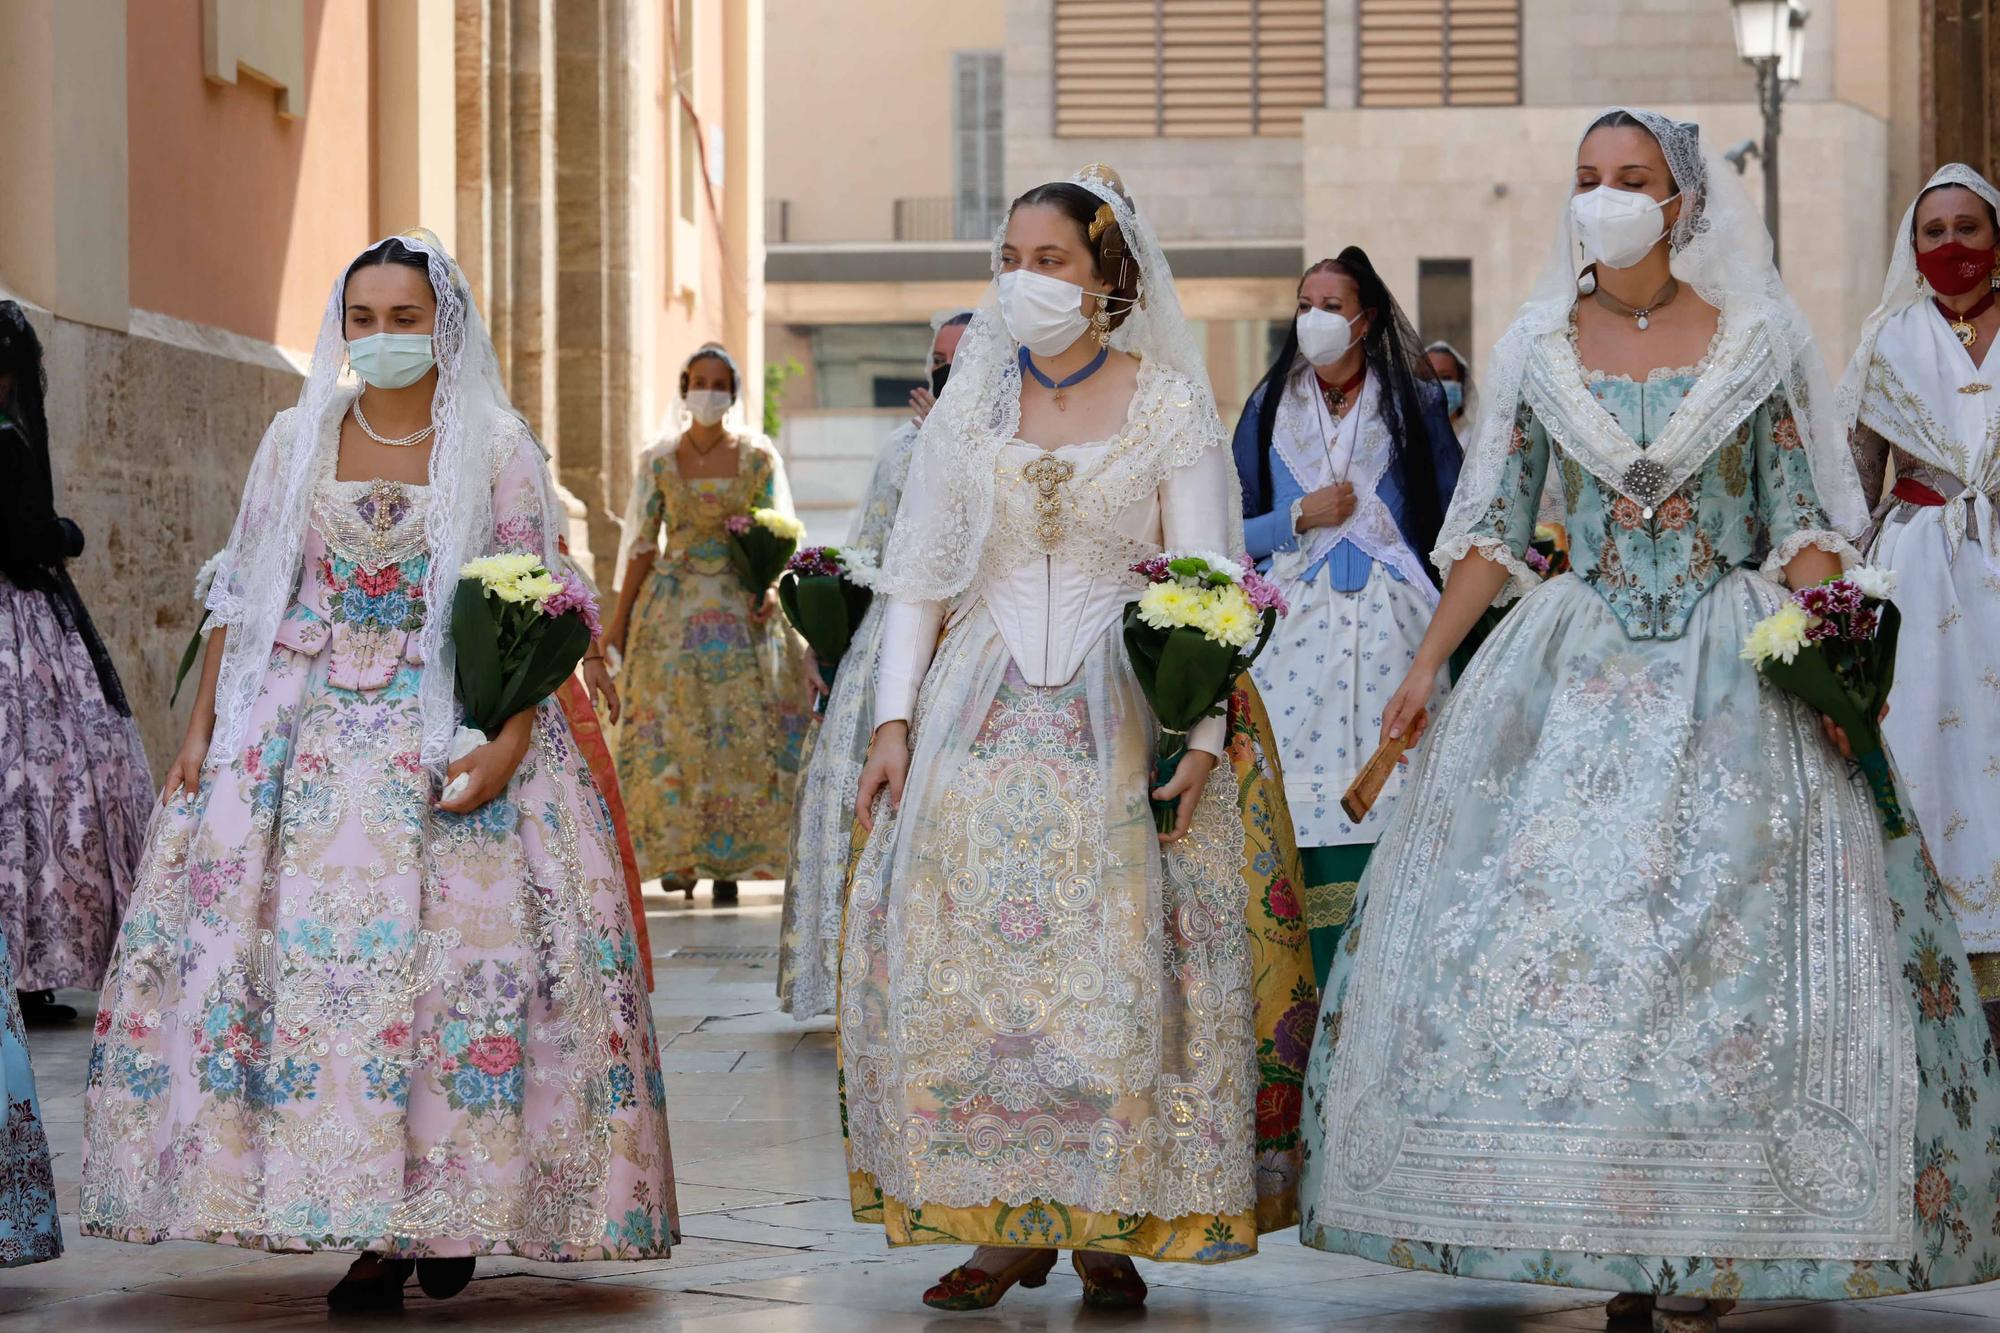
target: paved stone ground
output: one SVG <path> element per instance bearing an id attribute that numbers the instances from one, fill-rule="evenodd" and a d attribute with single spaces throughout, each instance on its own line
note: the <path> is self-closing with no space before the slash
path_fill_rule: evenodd
<path id="1" fill-rule="evenodd" d="M 847 1213 L 829 1023 L 799 1026 L 774 1007 L 777 885 L 745 885 L 743 905 L 733 911 L 656 896 L 648 904 L 658 967 L 654 1009 L 661 1030 L 685 1241 L 669 1259 L 646 1264 L 537 1265 L 511 1260 L 482 1261 L 477 1280 L 457 1299 L 431 1303 L 412 1286 L 406 1311 L 383 1321 L 402 1328 L 545 1330 L 679 1329 L 710 1333 L 864 1333 L 1141 1328 L 1156 1333 L 1214 1329 L 1381 1330 L 1385 1333 L 1561 1333 L 1604 1328 L 1600 1295 L 1558 1289 L 1456 1280 L 1301 1250 L 1289 1233 L 1266 1238 L 1260 1256 L 1216 1268 L 1142 1264 L 1153 1291 L 1144 1316 L 1099 1316 L 1080 1311 L 1077 1280 L 1064 1264 L 1041 1291 L 1014 1290 L 993 1312 L 951 1316 L 924 1310 L 918 1294 L 958 1257 L 948 1249 L 887 1251 L 879 1231 L 854 1224 Z M 74 1219 L 89 1024 L 34 1035 L 33 1058 L 56 1152 L 68 1253 L 56 1262 L 0 1273 L 0 1330 L 20 1330 L 292 1328 L 326 1323 L 323 1293 L 346 1268 L 345 1256 L 279 1256 L 183 1242 L 143 1247 L 80 1238 Z M 1859 1304 L 1754 1306 L 1723 1319 L 1724 1333 L 2000 1333 L 2000 1283 L 1988 1288 Z"/>

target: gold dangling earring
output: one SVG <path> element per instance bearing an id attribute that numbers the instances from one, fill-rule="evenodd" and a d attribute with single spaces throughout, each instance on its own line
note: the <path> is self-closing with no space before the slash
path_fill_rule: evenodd
<path id="1" fill-rule="evenodd" d="M 1100 346 L 1108 346 L 1111 335 L 1109 323 L 1108 298 L 1105 294 L 1099 294 L 1099 305 L 1096 314 L 1092 317 L 1091 324 L 1094 337 Z"/>
<path id="2" fill-rule="evenodd" d="M 2000 291 L 2000 260 L 1996 260 L 1996 262 L 1989 279 L 1989 285 L 1992 290 Z"/>

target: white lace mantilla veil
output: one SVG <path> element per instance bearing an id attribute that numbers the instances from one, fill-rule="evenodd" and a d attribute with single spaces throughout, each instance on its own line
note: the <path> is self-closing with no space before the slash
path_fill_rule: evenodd
<path id="1" fill-rule="evenodd" d="M 989 284 L 959 345 L 944 392 L 923 424 L 877 589 L 904 601 L 946 601 L 972 585 L 993 514 L 996 458 L 1003 447 L 1017 436 L 1020 418 L 1019 344 L 1010 337 L 998 308 L 996 284 Z M 1227 447 L 1200 347 L 1183 313 L 1163 250 L 1109 168 L 1093 163 L 1071 178 L 1110 207 L 1139 273 L 1137 301 L 1112 335 L 1111 346 L 1186 381 L 1193 394 L 1186 410 L 1198 427 L 1169 461 L 1174 467 L 1192 463 L 1203 447 Z M 1231 555 L 1244 550 L 1240 496 L 1232 488 L 1228 500 Z M 991 246 L 991 269 L 998 276 L 1006 223 L 1003 219 Z"/>
<path id="2" fill-rule="evenodd" d="M 449 612 L 462 564 L 486 554 L 493 536 L 492 488 L 507 451 L 534 437 L 507 397 L 493 344 L 459 267 L 431 231 L 419 229 L 391 237 L 424 254 L 438 307 L 432 342 L 439 376 L 432 405 L 433 438 L 424 521 L 430 564 L 422 592 L 429 611 L 418 641 L 424 669 L 419 692 L 423 763 L 441 778 L 459 717 Z M 263 437 L 246 480 L 239 512 L 206 600 L 214 622 L 228 627 L 216 693 L 216 726 L 211 756 L 229 756 L 242 744 L 280 622 L 296 593 L 315 485 L 337 453 L 340 420 L 360 386 L 348 368 L 344 332 L 345 265 L 332 282 L 311 363 L 296 406 L 279 413 Z M 561 519 L 546 466 L 537 469 L 544 563 L 553 569 Z"/>
<path id="3" fill-rule="evenodd" d="M 1639 109 L 1613 108 L 1590 117 L 1583 134 L 1603 116 L 1621 110 L 1641 123 L 1658 141 L 1683 204 L 1669 237 L 1672 274 L 1720 312 L 1723 334 L 1763 339 L 1791 405 L 1822 507 L 1839 533 L 1852 540 L 1866 525 L 1867 511 L 1823 363 L 1809 324 L 1773 266 L 1770 236 L 1733 170 L 1708 148 L 1698 126 Z M 1484 377 L 1485 406 L 1432 559 L 1442 573 L 1484 539 L 1473 534 L 1498 490 L 1516 417 L 1537 352 L 1555 335 L 1566 339 L 1583 262 L 1566 201 L 1548 259 L 1530 295 L 1490 355 Z M 1629 495 L 1633 484 L 1623 460 L 1594 453 L 1587 438 L 1565 452 L 1616 492 Z M 1700 452 L 1649 469 L 1656 494 L 1632 496 L 1646 504 L 1681 483 L 1706 460 Z M 1516 576 L 1500 600 L 1532 587 Z M 1728 431 L 1711 431 L 1714 448 L 1723 445 Z M 1742 345 L 1761 363 L 1763 350 L 1752 343 Z M 1744 416 L 1758 404 L 1745 399 Z"/>
<path id="4" fill-rule="evenodd" d="M 1914 220 L 1919 202 L 1930 190 L 1949 185 L 1963 186 L 1978 195 L 2000 216 L 2000 191 L 1974 168 L 1962 163 L 1949 163 L 1939 168 L 1912 201 L 1892 235 L 1892 249 L 1880 303 L 1864 322 L 1857 348 L 1847 366 L 1836 395 L 1837 418 L 1844 435 L 1852 431 L 1861 415 L 1869 365 L 1884 325 L 1903 310 L 1931 299 L 1932 293 L 1919 283 L 1915 261 Z"/>

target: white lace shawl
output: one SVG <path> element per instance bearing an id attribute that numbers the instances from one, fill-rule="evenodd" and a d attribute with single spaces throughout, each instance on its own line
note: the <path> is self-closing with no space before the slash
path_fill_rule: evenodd
<path id="1" fill-rule="evenodd" d="M 1719 403 L 1699 431 L 1691 423 L 1638 455 L 1622 432 L 1604 429 L 1602 405 L 1590 412 L 1567 334 L 1582 261 L 1565 204 L 1550 255 L 1536 286 L 1495 348 L 1485 379 L 1487 405 L 1431 559 L 1443 572 L 1476 545 L 1499 557 L 1475 530 L 1497 494 L 1509 453 L 1517 410 L 1525 398 L 1539 408 L 1567 402 L 1572 410 L 1566 421 L 1550 422 L 1566 453 L 1617 493 L 1650 505 L 1686 479 L 1728 438 L 1728 431 L 1782 384 L 1809 461 L 1819 501 L 1839 535 L 1852 539 L 1867 525 L 1867 509 L 1811 327 L 1772 265 L 1770 237 L 1733 172 L 1708 149 L 1697 126 L 1625 107 L 1659 142 L 1683 204 L 1670 236 L 1673 274 L 1722 314 L 1721 341 L 1702 379 L 1723 381 L 1691 392 Z"/>
<path id="2" fill-rule="evenodd" d="M 488 552 L 493 539 L 493 478 L 527 429 L 507 398 L 493 346 L 463 275 L 433 234 L 418 230 L 397 238 L 425 255 L 438 309 L 432 340 L 438 368 L 424 525 L 431 562 L 423 593 L 429 611 L 418 639 L 424 670 L 419 688 L 423 763 L 441 776 L 459 719 L 450 608 L 462 564 Z M 228 627 L 216 693 L 216 725 L 210 755 L 223 760 L 244 743 L 248 718 L 258 699 L 278 626 L 296 593 L 315 486 L 339 438 L 338 419 L 360 388 L 347 367 L 344 333 L 345 266 L 332 282 L 312 360 L 297 405 L 276 415 L 254 458 L 236 519 L 206 599 L 213 623 Z M 541 558 L 553 569 L 561 518 L 544 465 L 539 476 Z"/>
<path id="3" fill-rule="evenodd" d="M 1002 448 L 1017 435 L 1020 418 L 1019 345 L 1009 335 L 998 310 L 996 289 L 989 285 L 958 348 L 946 389 L 923 424 L 877 590 L 904 602 L 948 601 L 972 586 L 995 512 L 995 466 Z M 1199 345 L 1180 307 L 1169 267 L 1155 236 L 1120 190 L 1095 169 L 1087 168 L 1073 180 L 1110 205 L 1139 270 L 1139 301 L 1112 336 L 1112 348 L 1137 356 L 1180 388 L 1173 411 L 1149 440 L 1164 468 L 1188 466 L 1206 449 L 1228 447 Z M 1232 555 L 1243 549 L 1240 496 L 1231 495 L 1229 529 Z M 997 274 L 1004 220 L 992 246 L 992 266 Z"/>

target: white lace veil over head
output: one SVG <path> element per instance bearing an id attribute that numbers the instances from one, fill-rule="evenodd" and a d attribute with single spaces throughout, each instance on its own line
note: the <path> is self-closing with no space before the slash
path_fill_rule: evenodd
<path id="1" fill-rule="evenodd" d="M 423 256 L 437 306 L 433 345 L 438 375 L 432 406 L 433 435 L 423 519 L 430 562 L 422 591 L 428 612 L 417 642 L 424 668 L 419 689 L 423 763 L 441 775 L 459 717 L 449 612 L 461 565 L 488 552 L 493 542 L 493 487 L 498 473 L 524 445 L 537 449 L 535 470 L 542 550 L 534 552 L 553 568 L 561 514 L 531 432 L 509 402 L 494 347 L 461 271 L 435 235 L 422 229 L 392 237 Z M 211 753 L 225 757 L 241 747 L 280 622 L 296 594 L 315 487 L 337 458 L 341 419 L 360 388 L 348 367 L 344 334 L 344 299 L 349 265 L 332 282 L 310 366 L 296 405 L 275 417 L 255 454 L 236 520 L 206 600 L 214 622 L 228 627 L 216 695 L 216 726 Z"/>
<path id="2" fill-rule="evenodd" d="M 1882 329 L 1894 316 L 1931 298 L 1932 293 L 1919 282 L 1916 264 L 1915 221 L 1917 208 L 1926 194 L 1943 186 L 1961 186 L 1981 197 L 2000 217 L 2000 189 L 1973 168 L 1963 163 L 1949 163 L 1937 169 L 1901 217 L 1900 225 L 1892 235 L 1892 249 L 1880 303 L 1863 323 L 1859 343 L 1847 366 L 1836 395 L 1838 419 L 1844 431 L 1851 432 L 1860 417 L 1868 370 Z"/>
<path id="3" fill-rule="evenodd" d="M 1020 417 L 1019 345 L 1008 332 L 998 307 L 997 284 L 989 284 L 957 349 L 945 391 L 923 424 L 878 589 L 905 601 L 949 600 L 971 586 L 993 515 L 996 460 L 1001 449 L 1018 434 Z M 1137 271 L 1137 297 L 1111 335 L 1110 348 L 1138 357 L 1155 372 L 1165 371 L 1186 382 L 1192 396 L 1184 409 L 1205 425 L 1212 420 L 1215 445 L 1226 445 L 1199 343 L 1181 308 L 1169 266 L 1154 231 L 1136 211 L 1115 171 L 1093 163 L 1070 179 L 1108 206 Z M 1240 496 L 1231 493 L 1229 529 L 1233 554 L 1243 548 Z M 1008 218 L 1004 217 L 991 242 L 991 271 L 998 277 Z"/>
<path id="4" fill-rule="evenodd" d="M 1607 116 L 1622 112 L 1643 126 L 1659 144 L 1680 198 L 1680 209 L 1669 235 L 1672 274 L 1721 313 L 1723 330 L 1761 330 L 1792 408 L 1822 506 L 1838 532 L 1852 538 L 1866 525 L 1867 512 L 1821 356 L 1807 321 L 1774 267 L 1769 232 L 1734 172 L 1708 146 L 1698 126 L 1642 109 L 1612 108 L 1590 119 L 1578 143 Z M 1530 294 L 1488 358 L 1482 389 L 1484 408 L 1433 559 L 1443 570 L 1477 543 L 1471 534 L 1497 492 L 1531 360 L 1545 337 L 1566 333 L 1578 296 L 1578 277 L 1584 265 L 1569 206 L 1564 203 L 1546 263 Z M 1616 490 L 1619 481 L 1591 468 Z"/>

